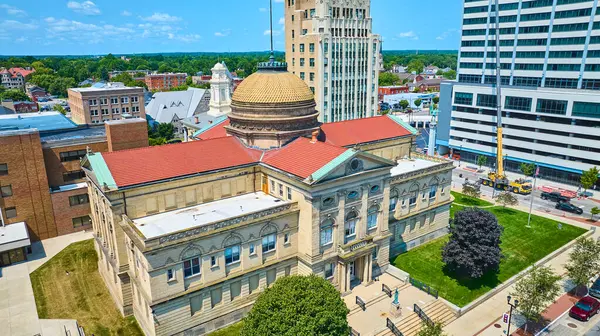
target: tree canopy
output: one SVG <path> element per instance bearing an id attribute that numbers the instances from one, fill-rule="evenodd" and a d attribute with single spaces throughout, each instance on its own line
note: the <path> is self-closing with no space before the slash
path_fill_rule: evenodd
<path id="1" fill-rule="evenodd" d="M 17 101 L 30 101 L 30 98 L 22 91 L 18 89 L 10 89 L 4 91 L 0 93 L 0 100 L 4 100 L 9 99 L 16 102 Z"/>
<path id="2" fill-rule="evenodd" d="M 501 204 L 505 207 L 508 205 L 513 206 L 519 205 L 518 204 L 518 198 L 512 193 L 508 191 L 505 191 L 498 194 L 497 198 L 497 202 Z"/>
<path id="3" fill-rule="evenodd" d="M 586 285 L 591 277 L 600 272 L 600 243 L 593 239 L 582 237 L 577 240 L 569 256 L 568 262 L 565 266 L 568 278 L 578 285 Z"/>
<path id="4" fill-rule="evenodd" d="M 525 175 L 528 176 L 532 176 L 535 172 L 535 164 L 531 163 L 521 163 L 519 167 L 520 171 Z"/>
<path id="5" fill-rule="evenodd" d="M 584 189 L 588 189 L 592 187 L 598 180 L 598 177 L 599 171 L 597 167 L 593 167 L 586 171 L 584 171 L 581 177 L 581 185 L 582 185 Z"/>
<path id="6" fill-rule="evenodd" d="M 401 84 L 401 81 L 399 77 L 395 74 L 388 72 L 381 72 L 379 76 L 379 86 L 390 86 L 397 85 Z"/>
<path id="7" fill-rule="evenodd" d="M 544 267 L 534 266 L 527 275 L 522 278 L 516 283 L 514 291 L 511 295 L 516 296 L 519 302 L 517 308 L 520 313 L 529 320 L 536 322 L 540 320 L 542 312 L 546 309 L 547 305 L 553 301 L 560 291 L 560 286 L 559 282 L 561 277 L 555 274 L 550 267 Z"/>
<path id="8" fill-rule="evenodd" d="M 445 263 L 449 270 L 461 277 L 476 278 L 480 278 L 485 274 L 489 272 L 497 272 L 502 256 L 500 246 L 503 229 L 499 224 L 495 215 L 487 211 L 476 208 L 469 208 L 455 213 L 453 223 L 450 228 L 450 239 L 443 249 L 442 256 Z"/>
<path id="9" fill-rule="evenodd" d="M 347 336 L 349 329 L 347 319 L 348 310 L 338 291 L 327 281 L 323 278 L 313 275 L 309 276 L 291 276 L 280 278 L 269 288 L 258 297 L 251 310 L 244 319 L 241 336 L 297 335 L 322 335 Z"/>

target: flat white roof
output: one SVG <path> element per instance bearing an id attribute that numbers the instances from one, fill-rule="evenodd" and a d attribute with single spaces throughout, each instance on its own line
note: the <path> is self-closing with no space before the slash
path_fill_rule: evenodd
<path id="1" fill-rule="evenodd" d="M 29 246 L 31 245 L 27 229 L 25 222 L 18 222 L 20 223 L 9 224 L 4 226 L 0 226 L 0 252 L 11 250 L 21 247 Z"/>
<path id="2" fill-rule="evenodd" d="M 290 203 L 264 193 L 261 192 L 242 195 L 199 205 L 148 216 L 132 220 L 137 229 L 141 232 L 146 239 L 150 239 L 180 231 L 196 228 L 208 224 L 268 209 Z"/>
<path id="3" fill-rule="evenodd" d="M 414 171 L 435 166 L 440 164 L 440 162 L 426 160 L 418 158 L 413 159 L 402 159 L 397 161 L 397 165 L 391 169 L 391 176 L 395 176 Z"/>
<path id="4" fill-rule="evenodd" d="M 83 183 L 79 183 L 66 185 L 59 186 L 56 190 L 51 190 L 51 192 L 61 192 L 74 190 L 83 188 L 87 188 L 87 184 L 85 182 L 81 182 Z"/>

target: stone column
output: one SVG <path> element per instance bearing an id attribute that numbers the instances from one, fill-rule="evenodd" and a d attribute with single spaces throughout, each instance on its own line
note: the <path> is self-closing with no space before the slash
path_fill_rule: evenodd
<path id="1" fill-rule="evenodd" d="M 345 203 L 346 191 L 342 190 L 337 192 L 337 196 L 339 200 L 338 203 L 338 213 L 337 217 L 335 221 L 336 228 L 334 232 L 334 247 L 336 247 L 344 244 L 345 230 Z"/>
<path id="2" fill-rule="evenodd" d="M 363 284 L 367 285 L 369 282 L 370 281 L 369 276 L 369 269 L 368 271 L 369 265 L 368 257 L 366 254 L 365 256 L 361 258 L 361 262 L 363 269 L 362 271 L 363 275 L 362 284 Z"/>
<path id="3" fill-rule="evenodd" d="M 346 272 L 345 287 L 345 291 L 347 292 L 351 290 L 351 276 L 350 272 L 351 270 L 349 266 L 350 265 L 346 265 Z M 355 271 L 356 264 L 354 264 L 354 269 Z"/>
<path id="4" fill-rule="evenodd" d="M 369 185 L 365 186 L 361 186 L 360 189 L 362 193 L 361 200 L 361 206 L 359 214 L 359 220 L 357 224 L 356 230 L 357 240 L 361 240 L 366 236 L 367 230 L 367 223 L 368 209 L 369 205 L 368 202 L 369 190 L 370 186 Z"/>

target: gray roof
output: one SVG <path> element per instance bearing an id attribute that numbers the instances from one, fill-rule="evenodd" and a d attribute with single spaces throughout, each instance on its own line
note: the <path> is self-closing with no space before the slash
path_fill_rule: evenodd
<path id="1" fill-rule="evenodd" d="M 194 88 L 188 88 L 188 90 L 183 91 L 159 92 L 155 93 L 152 99 L 146 107 L 146 115 L 150 116 L 156 121 L 162 123 L 170 123 L 175 119 L 185 119 L 193 116 L 197 108 L 201 103 L 204 96 L 207 90 Z"/>

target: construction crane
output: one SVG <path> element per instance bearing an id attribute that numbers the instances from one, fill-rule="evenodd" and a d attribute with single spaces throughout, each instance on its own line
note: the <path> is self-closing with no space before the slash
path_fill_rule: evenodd
<path id="1" fill-rule="evenodd" d="M 499 0 L 496 0 L 495 7 L 495 28 L 496 74 L 496 92 L 497 124 L 496 128 L 497 138 L 496 161 L 496 170 L 489 172 L 487 176 L 481 176 L 479 183 L 490 186 L 497 189 L 509 191 L 521 194 L 531 194 L 531 182 L 523 179 L 518 179 L 514 181 L 510 181 L 505 174 L 503 163 L 503 135 L 502 112 L 501 106 L 502 102 L 501 89 L 502 84 L 501 77 L 500 39 Z"/>

